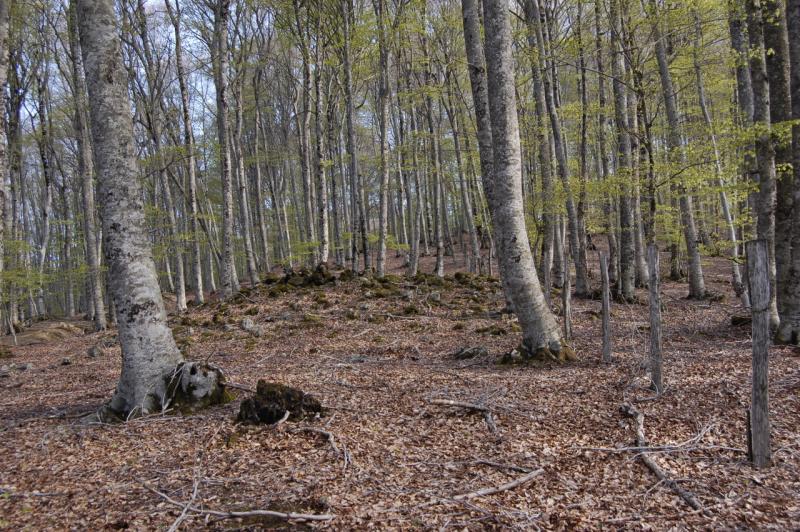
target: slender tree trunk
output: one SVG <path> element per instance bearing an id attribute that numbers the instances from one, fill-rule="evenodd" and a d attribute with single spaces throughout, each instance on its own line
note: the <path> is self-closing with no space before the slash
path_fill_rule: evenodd
<path id="1" fill-rule="evenodd" d="M 655 0 L 651 0 L 653 20 L 653 31 L 655 39 L 656 55 L 668 124 L 667 145 L 670 161 L 683 165 L 687 163 L 680 130 L 680 121 L 676 95 L 673 86 L 672 78 L 667 60 L 666 44 L 662 38 L 658 22 L 658 12 Z M 679 181 L 673 180 L 673 189 L 679 196 L 679 203 L 685 243 L 689 260 L 689 298 L 700 299 L 705 297 L 706 293 L 693 210 L 692 199 L 685 187 Z"/>
<path id="2" fill-rule="evenodd" d="M 600 173 L 604 183 L 608 184 L 610 173 L 608 152 L 606 145 L 607 120 L 605 112 L 606 105 L 604 64 L 603 57 L 603 46 L 600 25 L 601 2 L 595 1 L 596 46 L 596 57 L 598 76 L 597 82 L 598 102 L 599 107 L 598 112 L 598 156 Z M 602 207 L 605 223 L 605 228 L 609 251 L 608 257 L 610 264 L 610 282 L 617 282 L 617 273 L 618 258 L 615 216 L 610 194 L 607 190 L 604 194 Z"/>
<path id="3" fill-rule="evenodd" d="M 618 281 L 619 294 L 622 299 L 633 300 L 635 293 L 635 228 L 631 200 L 632 158 L 631 141 L 627 126 L 627 91 L 624 79 L 624 73 L 620 17 L 618 0 L 610 0 L 609 15 L 613 29 L 612 42 L 612 69 L 615 117 L 617 132 L 618 163 L 617 172 L 619 176 L 621 192 L 619 200 L 620 224 L 620 273 Z"/>
<path id="4" fill-rule="evenodd" d="M 790 242 L 791 250 L 788 274 L 783 280 L 783 284 L 778 287 L 783 304 L 783 310 L 780 320 L 780 326 L 775 339 L 781 343 L 800 344 L 800 207 L 800 148 L 800 42 L 797 38 L 800 33 L 800 0 L 787 0 L 787 21 L 788 33 L 795 37 L 789 40 L 789 52 L 791 68 L 790 86 L 791 90 L 792 118 L 795 122 L 792 128 L 793 174 L 790 180 L 794 182 L 792 191 L 794 206 L 790 230 L 791 238 Z"/>
<path id="5" fill-rule="evenodd" d="M 374 0 L 373 4 L 376 13 L 379 51 L 379 72 L 378 107 L 380 168 L 379 209 L 378 246 L 376 261 L 376 272 L 378 277 L 383 277 L 385 273 L 388 206 L 389 171 L 388 140 L 388 108 L 389 104 L 388 45 L 386 34 L 386 5 L 385 0 Z"/>
<path id="6" fill-rule="evenodd" d="M 545 58 L 548 52 L 548 44 L 545 40 L 542 28 L 540 11 L 537 0 L 526 0 L 526 17 L 530 30 L 534 33 L 538 47 L 538 52 L 537 56 L 543 84 L 544 98 L 552 130 L 552 137 L 555 150 L 558 173 L 562 183 L 566 197 L 567 217 L 569 228 L 569 243 L 571 250 L 571 256 L 575 258 L 576 274 L 576 282 L 575 289 L 577 294 L 582 295 L 588 294 L 588 274 L 585 263 L 581 263 L 580 257 L 585 255 L 585 251 L 581 253 L 580 233 L 577 210 L 575 205 L 571 188 L 566 149 L 559 116 L 555 101 L 557 80 L 551 80 L 548 74 Z M 562 268 L 566 270 L 567 266 L 562 264 Z"/>
<path id="7" fill-rule="evenodd" d="M 770 88 L 767 74 L 764 35 L 763 6 L 761 0 L 747 0 L 747 26 L 750 45 L 749 59 L 753 96 L 753 121 L 757 129 L 755 143 L 757 167 L 754 177 L 759 188 L 757 202 L 757 237 L 767 242 L 770 285 L 770 322 L 773 329 L 778 326 L 779 320 L 776 297 L 775 230 L 776 180 L 775 151 L 771 136 L 770 105 Z"/>
<path id="8" fill-rule="evenodd" d="M 187 153 L 188 197 L 190 230 L 192 250 L 192 272 L 193 276 L 194 300 L 196 304 L 203 304 L 205 300 L 203 283 L 198 214 L 196 167 L 194 138 L 190 115 L 189 96 L 183 56 L 182 38 L 180 28 L 180 18 L 181 14 L 179 0 L 175 0 L 175 6 L 174 11 L 169 0 L 165 0 L 166 9 L 174 29 L 175 43 L 175 59 L 177 75 L 181 99 L 181 114 L 184 136 L 184 147 Z"/>
<path id="9" fill-rule="evenodd" d="M 714 156 L 714 167 L 716 179 L 716 185 L 719 189 L 719 196 L 727 237 L 731 244 L 732 283 L 735 293 L 740 294 L 744 307 L 749 307 L 749 298 L 743 286 L 742 277 L 739 265 L 739 249 L 734 222 L 722 175 L 723 171 L 715 128 L 708 108 L 700 58 L 702 42 L 702 30 L 699 13 L 695 12 L 695 42 L 693 59 L 698 97 L 698 102 L 704 121 L 709 132 Z"/>
<path id="10" fill-rule="evenodd" d="M 221 299 L 228 299 L 239 289 L 234 254 L 234 233 L 233 190 L 231 160 L 231 153 L 229 143 L 228 110 L 228 83 L 227 79 L 228 63 L 228 23 L 230 8 L 230 0 L 218 0 L 214 6 L 213 65 L 217 110 L 216 119 L 220 158 L 220 169 L 222 185 L 222 215 L 223 220 L 222 243 L 222 262 L 220 270 Z"/>

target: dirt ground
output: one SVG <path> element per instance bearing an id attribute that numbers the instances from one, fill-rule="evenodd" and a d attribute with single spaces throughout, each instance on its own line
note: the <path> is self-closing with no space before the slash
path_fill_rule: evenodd
<path id="1" fill-rule="evenodd" d="M 741 312 L 730 288 L 727 264 L 721 259 L 706 260 L 708 288 L 725 296 L 723 301 L 686 301 L 686 284 L 663 282 L 666 394 L 654 399 L 643 367 L 649 343 L 647 305 L 612 304 L 614 363 L 601 365 L 600 301 L 573 300 L 574 341 L 578 362 L 528 367 L 498 365 L 498 360 L 521 341 L 517 326 L 507 314 L 498 283 L 483 279 L 409 282 L 404 279 L 366 286 L 358 279 L 320 288 L 299 288 L 280 293 L 272 285 L 258 288 L 231 304 L 212 303 L 172 319 L 179 342 L 195 358 L 223 367 L 232 383 L 252 389 L 259 378 L 297 386 L 319 398 L 329 413 L 320 419 L 269 427 L 236 425 L 239 400 L 192 415 L 153 416 L 118 425 L 81 425 L 77 420 L 111 396 L 121 360 L 113 331 L 66 337 L 48 343 L 11 348 L 13 357 L 0 360 L 9 375 L 0 378 L 0 528 L 10 530 L 168 529 L 190 501 L 193 509 L 223 511 L 268 510 L 334 515 L 331 521 L 299 523 L 267 518 L 226 519 L 189 510 L 179 529 L 246 529 L 316 527 L 343 529 L 539 529 L 797 529 L 800 525 L 800 351 L 781 346 L 771 350 L 770 377 L 773 467 L 758 471 L 749 466 L 745 452 L 746 410 L 749 403 L 750 326 L 731 326 L 730 317 Z M 695 494 L 704 511 L 693 510 L 664 482 L 659 482 L 632 450 L 634 429 L 619 408 L 626 401 L 642 411 L 648 444 L 661 450 L 649 454 L 683 488 Z M 494 434 L 480 412 L 430 402 L 439 398 L 488 407 L 498 429 Z M 458 499 L 457 495 L 505 485 L 541 469 L 541 473 L 518 486 L 490 495 Z M 484 346 L 489 352 L 463 361 L 452 357 L 460 348 Z M 263 328 L 260 338 L 239 329 L 246 316 Z M 335 446 L 321 433 L 296 429 L 309 426 L 332 434 Z M 447 259 L 448 275 L 461 268 L 460 260 Z M 88 357 L 87 348 L 103 346 L 100 356 Z"/>

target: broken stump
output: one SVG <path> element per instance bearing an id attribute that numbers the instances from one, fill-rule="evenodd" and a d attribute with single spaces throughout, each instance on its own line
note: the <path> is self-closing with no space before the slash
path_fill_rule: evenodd
<path id="1" fill-rule="evenodd" d="M 278 383 L 259 380 L 254 395 L 242 401 L 237 419 L 238 422 L 253 423 L 275 424 L 283 418 L 287 411 L 289 412 L 289 420 L 296 421 L 319 413 L 323 413 L 323 409 L 318 399 L 302 390 Z"/>

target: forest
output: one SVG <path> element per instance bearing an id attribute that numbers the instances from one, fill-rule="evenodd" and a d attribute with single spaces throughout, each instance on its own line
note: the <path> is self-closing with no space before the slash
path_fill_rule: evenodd
<path id="1" fill-rule="evenodd" d="M 800 0 L 67 0 L 0 0 L 0 530 L 151 530 L 380 529 L 403 530 L 798 529 L 800 520 Z"/>

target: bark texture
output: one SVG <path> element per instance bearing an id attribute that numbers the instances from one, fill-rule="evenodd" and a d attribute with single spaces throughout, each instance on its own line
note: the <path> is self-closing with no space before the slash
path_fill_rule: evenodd
<path id="1" fill-rule="evenodd" d="M 512 303 L 522 328 L 524 345 L 530 354 L 546 351 L 559 354 L 562 350 L 559 327 L 544 298 L 535 270 L 524 218 L 521 178 L 521 155 L 511 46 L 512 42 L 508 0 L 484 0 L 486 40 L 484 51 L 486 60 L 488 83 L 486 91 L 476 90 L 476 107 L 486 104 L 480 102 L 482 92 L 487 95 L 491 127 L 493 172 L 488 179 L 493 184 L 486 191 L 495 229 L 495 241 L 505 294 Z M 477 20 L 475 5 L 469 0 L 461 0 L 465 16 Z M 473 64 L 480 59 L 469 53 L 469 62 Z M 471 65 L 471 73 L 475 67 Z"/>
<path id="2" fill-rule="evenodd" d="M 116 313 L 119 341 L 122 348 L 122 372 L 114 395 L 107 407 L 114 413 L 125 416 L 145 414 L 164 408 L 169 402 L 171 376 L 181 382 L 190 377 L 181 371 L 183 359 L 169 328 L 145 225 L 143 197 L 136 164 L 132 119 L 130 115 L 127 88 L 127 75 L 122 59 L 113 0 L 78 0 L 77 7 L 81 45 L 90 99 L 90 116 L 104 232 L 104 242 L 109 268 L 109 285 Z M 216 388 L 220 377 L 215 373 L 213 377 L 197 383 L 195 390 Z"/>

